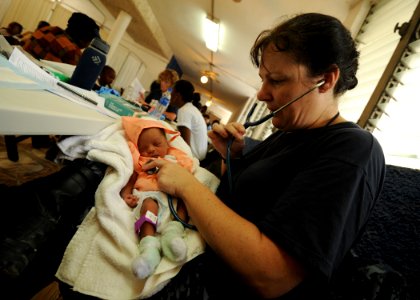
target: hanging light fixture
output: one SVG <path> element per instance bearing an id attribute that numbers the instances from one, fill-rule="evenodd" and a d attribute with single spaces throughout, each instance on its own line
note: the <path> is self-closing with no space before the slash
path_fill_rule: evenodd
<path id="1" fill-rule="evenodd" d="M 218 52 L 219 42 L 219 34 L 220 26 L 219 21 L 215 19 L 211 16 L 207 16 L 205 19 L 204 24 L 204 37 L 206 45 L 207 48 L 214 52 Z"/>
<path id="2" fill-rule="evenodd" d="M 205 17 L 204 22 L 204 38 L 206 45 L 206 47 L 212 51 L 213 52 L 217 52 L 219 47 L 219 38 L 220 24 L 218 19 L 214 18 L 214 0 L 211 0 L 211 13 Z"/>
<path id="3" fill-rule="evenodd" d="M 209 70 L 206 70 L 202 71 L 200 79 L 201 83 L 206 84 L 210 79 L 212 80 L 216 80 L 218 75 L 217 73 L 212 70 L 212 64 L 210 64 L 210 66 Z"/>

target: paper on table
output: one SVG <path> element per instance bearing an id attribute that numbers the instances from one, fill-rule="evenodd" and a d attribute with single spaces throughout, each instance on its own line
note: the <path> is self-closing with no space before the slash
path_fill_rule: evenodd
<path id="1" fill-rule="evenodd" d="M 71 77 L 75 69 L 75 66 L 69 64 L 51 61 L 43 60 L 41 60 L 40 63 L 45 66 L 62 73 L 67 76 L 70 77 Z"/>
<path id="2" fill-rule="evenodd" d="M 17 48 L 14 48 L 11 55 L 10 54 L 9 60 L 12 64 L 16 66 L 18 70 L 22 73 L 35 81 L 39 84 L 43 85 L 46 89 L 55 87 L 57 83 L 58 79 L 57 79 L 46 72 L 42 69 Z"/>
<path id="3" fill-rule="evenodd" d="M 42 87 L 40 87 L 60 96 L 84 106 L 97 110 L 97 111 L 115 118 L 116 117 L 115 113 L 108 111 L 104 106 L 104 98 L 100 97 L 96 92 L 85 90 L 60 81 L 56 78 L 48 73 L 29 58 L 19 49 L 15 48 L 8 60 L 16 67 L 17 71 L 37 82 Z"/>
<path id="4" fill-rule="evenodd" d="M 43 89 L 38 84 L 38 83 L 30 79 L 25 76 L 19 74 L 17 69 L 4 57 L 0 55 L 0 88 L 23 89 L 31 89 L 36 90 Z"/>

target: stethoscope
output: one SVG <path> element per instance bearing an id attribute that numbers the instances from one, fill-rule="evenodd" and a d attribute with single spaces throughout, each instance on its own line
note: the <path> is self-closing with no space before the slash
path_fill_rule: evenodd
<path id="1" fill-rule="evenodd" d="M 167 193 L 168 204 L 171 214 L 172 214 L 176 221 L 180 222 L 184 227 L 194 230 L 198 230 L 197 229 L 194 225 L 187 223 L 181 219 L 177 213 L 173 203 L 173 198 L 168 194 Z M 159 171 L 159 168 L 157 167 L 150 169 L 149 170 L 145 172 L 150 175 L 155 174 Z M 150 162 L 151 160 L 147 161 Z"/>
<path id="2" fill-rule="evenodd" d="M 252 127 L 257 126 L 263 123 L 273 117 L 279 112 L 283 110 L 295 102 L 301 99 L 305 96 L 324 84 L 326 81 L 322 80 L 302 94 L 288 102 L 272 112 L 256 121 L 251 122 L 250 119 L 258 103 L 255 103 L 247 115 L 246 120 L 244 124 L 245 129 Z M 231 171 L 231 148 L 234 138 L 231 138 L 227 144 L 226 161 L 226 165 L 229 187 L 231 193 L 232 193 L 233 185 L 233 181 Z"/>
<path id="3" fill-rule="evenodd" d="M 288 102 L 282 106 L 265 116 L 256 121 L 251 122 L 250 119 L 256 107 L 257 103 L 255 103 L 248 114 L 246 118 L 246 122 L 244 124 L 245 130 L 249 127 L 257 126 L 271 118 L 276 114 L 284 109 L 298 100 L 299 100 L 317 88 L 323 85 L 326 81 L 322 80 L 315 85 L 304 93 Z"/>
<path id="4" fill-rule="evenodd" d="M 288 102 L 272 112 L 256 121 L 249 121 L 256 107 L 257 103 L 255 103 L 247 115 L 246 120 L 244 124 L 245 129 L 252 127 L 257 126 L 263 123 L 273 117 L 279 112 L 283 110 L 292 104 L 305 96 L 310 93 L 317 88 L 323 85 L 326 81 L 322 80 L 315 85 L 304 93 L 293 99 Z M 233 185 L 232 178 L 230 163 L 231 157 L 230 159 L 231 153 L 231 146 L 235 138 L 232 138 L 228 141 L 227 146 L 226 163 L 229 186 L 230 191 L 232 192 Z M 168 202 L 170 210 L 175 219 L 181 223 L 185 227 L 194 230 L 198 230 L 194 225 L 184 222 L 178 215 L 174 207 L 172 197 L 168 194 Z"/>

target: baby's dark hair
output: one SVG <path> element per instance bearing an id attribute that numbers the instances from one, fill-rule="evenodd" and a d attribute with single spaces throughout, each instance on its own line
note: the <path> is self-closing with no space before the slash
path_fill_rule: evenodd
<path id="1" fill-rule="evenodd" d="M 166 133 L 164 129 L 159 127 L 147 127 L 146 129 L 145 127 L 137 138 L 137 145 L 139 145 L 139 140 L 142 133 L 150 129 L 158 129 L 163 137 L 167 140 L 167 138 Z"/>
<path id="2" fill-rule="evenodd" d="M 358 82 L 356 75 L 358 64 L 359 53 L 356 48 L 356 45 L 350 33 L 339 20 L 331 16 L 315 13 L 308 13 L 296 16 L 280 24 L 271 30 L 266 30 L 260 33 L 255 42 L 250 52 L 252 62 L 258 67 L 262 64 L 262 54 L 268 45 L 273 44 L 277 50 L 286 52 L 292 56 L 298 64 L 305 65 L 312 76 L 318 76 L 330 71 L 337 66 L 340 71 L 340 76 L 333 92 L 337 95 L 354 88 Z"/>

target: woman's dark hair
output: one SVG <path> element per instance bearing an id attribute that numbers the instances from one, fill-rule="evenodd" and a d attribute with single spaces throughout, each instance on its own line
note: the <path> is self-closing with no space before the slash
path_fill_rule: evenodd
<path id="1" fill-rule="evenodd" d="M 336 67 L 340 69 L 340 76 L 334 91 L 335 94 L 341 94 L 348 90 L 353 89 L 358 83 L 356 76 L 358 64 L 359 53 L 349 31 L 343 25 L 339 20 L 331 16 L 315 13 L 308 13 L 296 16 L 280 24 L 271 30 L 266 30 L 260 33 L 255 42 L 250 52 L 252 62 L 258 67 L 262 64 L 262 54 L 268 45 L 273 44 L 277 50 L 286 52 L 294 58 L 296 62 L 306 66 L 312 76 L 322 75 Z"/>
<path id="2" fill-rule="evenodd" d="M 173 87 L 173 90 L 179 93 L 185 102 L 192 102 L 193 99 L 194 87 L 192 83 L 186 80 L 185 80 L 179 79 L 181 80 L 176 81 Z"/>
<path id="3" fill-rule="evenodd" d="M 201 109 L 202 105 L 200 101 L 201 101 L 201 94 L 197 92 L 194 92 L 192 98 L 192 104 L 199 109 Z"/>

